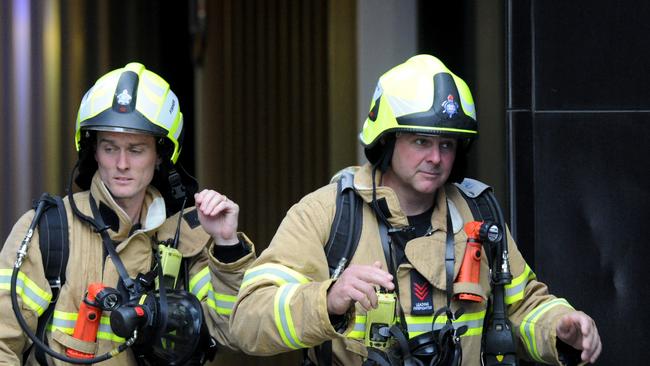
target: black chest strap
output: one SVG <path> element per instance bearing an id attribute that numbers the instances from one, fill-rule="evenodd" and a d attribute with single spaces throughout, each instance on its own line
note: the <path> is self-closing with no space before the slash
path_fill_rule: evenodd
<path id="1" fill-rule="evenodd" d="M 447 307 L 450 308 L 452 296 L 453 296 L 454 270 L 455 253 L 454 249 L 455 245 L 454 239 L 453 226 L 450 213 L 448 208 L 447 218 L 446 239 L 445 263 L 446 275 L 446 287 L 447 303 Z"/>
<path id="2" fill-rule="evenodd" d="M 108 230 L 110 227 L 105 224 L 97 206 L 97 204 L 92 195 L 89 198 L 91 210 L 92 210 L 93 216 L 98 227 L 98 231 L 102 238 L 102 242 L 119 274 L 120 278 L 128 292 L 130 297 L 133 299 L 137 296 L 137 290 L 135 282 L 130 278 L 127 271 L 116 250 L 113 242 L 109 235 Z"/>

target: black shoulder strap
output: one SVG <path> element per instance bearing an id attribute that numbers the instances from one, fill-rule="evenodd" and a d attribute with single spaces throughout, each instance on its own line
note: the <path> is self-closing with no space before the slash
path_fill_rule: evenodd
<path id="1" fill-rule="evenodd" d="M 330 277 L 335 279 L 342 272 L 349 263 L 356 250 L 360 237 L 362 222 L 362 215 L 363 201 L 355 192 L 353 183 L 354 179 L 354 174 L 347 170 L 340 173 L 337 184 L 336 210 L 329 237 L 324 249 L 328 262 Z M 327 341 L 315 348 L 315 354 L 319 365 L 327 366 L 332 365 L 332 346 L 331 341 Z M 305 352 L 303 363 L 308 364 L 308 358 Z"/>
<path id="2" fill-rule="evenodd" d="M 40 199 L 46 200 L 47 204 L 39 223 L 39 242 L 45 274 L 51 288 L 58 290 L 65 282 L 65 271 L 69 254 L 68 227 L 67 216 L 62 197 L 45 194 Z"/>
<path id="3" fill-rule="evenodd" d="M 475 220 L 490 222 L 496 222 L 497 218 L 491 203 L 483 193 L 493 188 L 477 180 L 469 178 L 465 178 L 461 183 L 454 183 L 459 189 L 468 204 L 473 216 Z"/>
<path id="4" fill-rule="evenodd" d="M 489 265 L 492 273 L 491 284 L 493 293 L 492 300 L 492 305 L 487 305 L 490 309 L 484 320 L 481 351 L 482 364 L 489 365 L 517 365 L 516 352 L 516 345 L 511 325 L 506 313 L 505 290 L 505 284 L 510 283 L 512 277 L 508 267 L 507 240 L 504 234 L 499 244 L 492 246 L 492 250 L 486 250 Z M 469 206 L 475 219 L 500 224 L 505 233 L 505 224 L 502 211 L 490 187 L 476 180 L 465 178 L 460 184 L 456 184 Z"/>
<path id="5" fill-rule="evenodd" d="M 506 223 L 500 223 L 500 221 L 496 211 L 501 209 L 493 206 L 499 204 L 494 200 L 489 199 L 488 195 L 493 195 L 492 188 L 484 183 L 474 179 L 469 178 L 465 178 L 461 183 L 454 183 L 467 203 L 472 213 L 474 219 L 478 221 L 497 223 L 501 225 Z M 485 250 L 490 268 L 492 268 L 494 264 L 496 252 L 492 246 L 491 250 L 487 248 Z"/>
<path id="6" fill-rule="evenodd" d="M 336 211 L 332 224 L 328 241 L 324 248 L 331 276 L 335 273 L 338 267 L 341 272 L 355 253 L 361 233 L 363 200 L 356 193 L 353 185 L 354 175 L 350 172 L 343 172 L 340 177 L 337 184 Z M 345 263 L 340 262 L 345 259 Z"/>
<path id="7" fill-rule="evenodd" d="M 48 307 L 38 320 L 36 335 L 39 339 L 45 339 L 45 332 L 47 324 L 50 320 L 53 313 L 59 292 L 66 280 L 66 270 L 69 253 L 69 239 L 67 215 L 63 201 L 60 196 L 52 195 L 45 193 L 41 197 L 35 204 L 35 208 L 41 201 L 45 201 L 46 205 L 38 224 L 39 236 L 39 243 L 45 275 L 49 283 L 52 293 L 52 299 Z M 35 354 L 35 358 L 42 366 L 47 364 L 44 353 L 40 347 L 36 347 Z M 28 349 L 25 356 L 29 353 Z"/>

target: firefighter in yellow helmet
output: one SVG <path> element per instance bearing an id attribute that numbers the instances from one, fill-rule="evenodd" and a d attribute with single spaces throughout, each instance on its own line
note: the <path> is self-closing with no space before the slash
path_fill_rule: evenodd
<path id="1" fill-rule="evenodd" d="M 552 296 L 527 265 L 505 227 L 475 220 L 474 206 L 481 197 L 493 198 L 479 181 L 462 179 L 465 155 L 478 131 L 474 103 L 467 85 L 434 56 L 418 54 L 380 77 L 360 137 L 369 163 L 340 176 L 339 180 L 305 196 L 289 210 L 270 244 L 245 275 L 231 319 L 231 329 L 244 351 L 262 356 L 298 349 L 308 349 L 308 362 L 324 365 L 442 365 L 515 364 L 518 357 L 559 365 L 562 359 L 595 362 L 602 346 L 593 320 L 563 299 Z M 481 240 L 486 241 L 476 266 L 481 272 L 474 280 L 459 275 L 471 234 L 463 229 L 474 221 L 480 224 Z M 346 233 L 337 221 L 360 222 Z M 495 309 L 501 304 L 503 311 L 500 316 Z M 345 220 L 340 212 L 351 211 Z M 354 199 L 342 199 L 351 192 Z M 490 269 L 496 280 L 491 282 Z"/>
<path id="2" fill-rule="evenodd" d="M 8 314 L 0 318 L 0 363 L 13 364 L 66 364 L 81 360 L 87 363 L 103 361 L 101 365 L 182 364 L 190 360 L 199 364 L 212 357 L 217 343 L 233 348 L 235 344 L 229 333 L 229 315 L 244 272 L 254 259 L 253 245 L 244 234 L 237 232 L 239 206 L 224 195 L 208 188 L 197 193 L 197 183 L 177 162 L 182 146 L 184 123 L 178 100 L 166 81 L 139 63 L 130 63 L 101 77 L 84 96 L 79 109 L 75 130 L 75 141 L 79 156 L 75 181 L 82 192 L 67 195 L 62 201 L 62 215 L 57 217 L 66 224 L 57 227 L 48 215 L 56 206 L 46 210 L 44 200 L 20 218 L 7 238 L 0 256 L 0 305 L 5 309 L 13 308 L 16 316 Z"/>

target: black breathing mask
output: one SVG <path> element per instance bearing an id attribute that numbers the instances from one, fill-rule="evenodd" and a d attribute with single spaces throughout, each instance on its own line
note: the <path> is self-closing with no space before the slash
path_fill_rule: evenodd
<path id="1" fill-rule="evenodd" d="M 183 290 L 168 290 L 161 295 L 161 291 L 154 291 L 144 294 L 137 300 L 123 305 L 111 312 L 110 319 L 111 327 L 116 335 L 126 338 L 136 335 L 134 347 L 140 355 L 152 365 L 159 364 L 177 365 L 184 364 L 201 349 L 203 341 L 207 332 L 201 305 L 197 298 L 192 294 Z"/>

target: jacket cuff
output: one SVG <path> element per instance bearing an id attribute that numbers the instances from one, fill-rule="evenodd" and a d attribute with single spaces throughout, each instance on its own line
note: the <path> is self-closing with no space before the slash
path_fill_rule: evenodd
<path id="1" fill-rule="evenodd" d="M 563 342 L 557 337 L 556 328 L 560 318 L 573 309 L 570 304 L 563 299 L 560 299 L 566 302 L 566 305 L 555 306 L 544 315 L 545 319 L 536 324 L 540 332 L 545 334 L 534 340 L 542 353 L 540 355 L 545 363 L 549 363 L 562 365 L 562 358 L 567 355 L 561 353 L 566 350 L 559 344 Z M 542 344 L 544 339 L 550 340 L 546 345 Z M 546 326 L 542 326 L 542 324 L 547 324 Z M 568 344 L 567 348 L 571 348 Z M 543 351 L 545 348 L 546 352 Z"/>
<path id="2" fill-rule="evenodd" d="M 322 325 L 321 328 L 326 330 L 325 332 L 329 339 L 341 337 L 345 339 L 345 335 L 352 331 L 354 327 L 354 321 L 350 321 L 354 319 L 355 309 L 354 304 L 345 314 L 337 315 L 330 315 L 327 311 L 327 292 L 332 285 L 336 280 L 329 279 L 321 284 L 320 291 L 323 301 L 320 302 L 319 308 L 319 313 L 324 314 L 320 317 Z"/>
<path id="3" fill-rule="evenodd" d="M 244 241 L 238 233 L 238 238 L 239 242 L 234 245 L 218 245 L 214 242 L 211 246 L 212 255 L 216 258 L 215 259 L 223 263 L 231 263 L 236 261 L 241 258 L 250 253 L 250 247 L 246 245 Z"/>
<path id="4" fill-rule="evenodd" d="M 578 350 L 567 344 L 558 338 L 556 338 L 556 348 L 558 353 L 558 357 L 560 364 L 565 365 L 581 365 L 586 363 L 581 361 L 581 351 Z"/>
<path id="5" fill-rule="evenodd" d="M 350 314 L 354 314 L 354 306 L 345 314 L 339 316 L 335 315 L 330 315 L 327 310 L 327 291 L 335 280 L 329 279 L 323 282 L 322 281 L 319 291 L 319 298 L 323 300 L 319 302 L 319 316 L 321 327 L 325 332 L 327 339 L 339 338 L 340 337 L 344 338 L 344 334 L 350 331 L 351 327 L 353 327 L 354 323 L 349 321 L 350 319 Z M 332 321 L 336 321 L 335 325 Z"/>
<path id="6" fill-rule="evenodd" d="M 232 246 L 217 246 L 211 237 L 208 246 L 208 250 L 210 261 L 214 263 L 220 270 L 236 270 L 244 267 L 246 263 L 255 258 L 254 244 L 250 240 L 242 231 L 237 233 L 239 243 Z"/>

